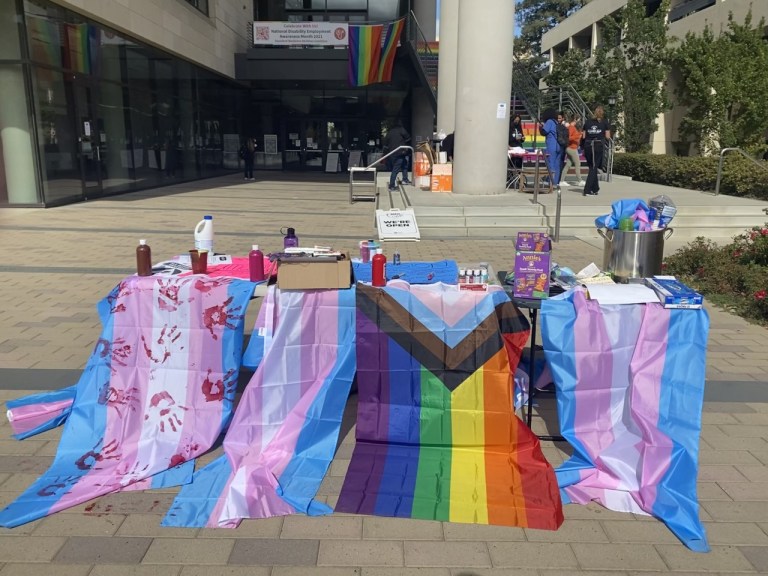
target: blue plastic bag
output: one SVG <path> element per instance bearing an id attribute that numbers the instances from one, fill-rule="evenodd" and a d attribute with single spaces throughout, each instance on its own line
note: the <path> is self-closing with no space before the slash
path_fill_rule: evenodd
<path id="1" fill-rule="evenodd" d="M 616 201 L 612 205 L 612 213 L 596 218 L 595 223 L 595 227 L 600 228 L 617 229 L 619 226 L 619 221 L 623 218 L 630 218 L 635 215 L 636 210 L 639 208 L 643 209 L 647 213 L 649 209 L 647 203 L 641 199 L 625 199 Z"/>

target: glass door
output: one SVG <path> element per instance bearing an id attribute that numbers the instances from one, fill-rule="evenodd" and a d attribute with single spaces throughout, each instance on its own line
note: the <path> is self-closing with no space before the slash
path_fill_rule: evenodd
<path id="1" fill-rule="evenodd" d="M 284 136 L 285 140 L 284 153 L 284 169 L 290 171 L 322 171 L 324 167 L 324 160 L 327 147 L 327 132 L 326 123 L 318 120 L 296 119 L 289 119 L 284 122 Z"/>
<path id="2" fill-rule="evenodd" d="M 103 191 L 102 180 L 106 175 L 104 170 L 106 150 L 103 141 L 103 121 L 98 117 L 95 93 L 95 89 L 88 84 L 78 80 L 73 80 L 72 85 L 74 116 L 76 125 L 75 132 L 77 139 L 77 152 L 82 182 L 83 195 L 86 199 L 100 196 Z"/>

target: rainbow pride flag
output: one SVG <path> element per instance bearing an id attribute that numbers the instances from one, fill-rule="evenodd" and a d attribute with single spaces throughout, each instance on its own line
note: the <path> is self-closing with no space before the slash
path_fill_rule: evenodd
<path id="1" fill-rule="evenodd" d="M 515 416 L 512 405 L 512 376 L 529 333 L 529 324 L 501 289 L 489 292 L 465 292 L 441 283 L 422 287 L 395 280 L 382 289 L 357 285 L 357 327 L 358 389 L 357 442 L 335 511 L 459 522 L 557 529 L 564 520 L 554 472 L 543 456 L 537 437 Z"/>
<path id="2" fill-rule="evenodd" d="M 195 458 L 209 450 L 231 419 L 243 339 L 243 319 L 255 284 L 237 279 L 211 279 L 204 277 L 132 277 L 123 280 L 98 306 L 103 329 L 76 388 L 74 401 L 52 466 L 0 514 L 0 526 L 14 527 L 112 492 L 134 487 L 162 487 L 189 481 Z"/>
<path id="3" fill-rule="evenodd" d="M 556 471 L 564 502 L 583 504 L 596 501 L 612 510 L 653 516 L 661 520 L 692 551 L 703 552 L 709 551 L 704 528 L 700 522 L 696 486 L 709 320 L 706 310 L 668 310 L 658 304 L 623 306 L 603 306 L 586 298 L 583 290 L 573 290 L 560 297 L 543 301 L 541 311 L 543 344 L 556 386 L 561 432 L 574 449 L 573 456 Z"/>
<path id="4" fill-rule="evenodd" d="M 350 25 L 348 29 L 349 61 L 348 78 L 350 86 L 362 86 L 378 82 L 382 45 L 383 25 Z"/>
<path id="5" fill-rule="evenodd" d="M 253 339 L 258 342 L 257 357 L 258 366 L 242 397 L 224 442 L 225 454 L 195 474 L 191 483 L 182 489 L 163 521 L 164 526 L 235 528 L 245 518 L 258 518 L 299 513 L 314 515 L 331 513 L 330 508 L 314 499 L 334 455 L 344 409 L 355 372 L 355 290 L 281 291 L 271 287 L 262 306 Z"/>
<path id="6" fill-rule="evenodd" d="M 404 27 L 405 19 L 400 19 L 387 25 L 387 29 L 384 37 L 383 46 L 381 50 L 381 59 L 378 70 L 377 82 L 388 82 L 391 80 L 395 57 L 401 33 Z"/>

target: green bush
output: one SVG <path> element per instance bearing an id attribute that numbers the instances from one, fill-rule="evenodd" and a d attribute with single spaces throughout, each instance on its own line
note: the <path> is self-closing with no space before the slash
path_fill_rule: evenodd
<path id="1" fill-rule="evenodd" d="M 614 158 L 614 173 L 629 176 L 638 181 L 704 191 L 714 191 L 716 186 L 719 157 L 684 157 L 648 154 L 628 153 L 617 153 Z M 720 190 L 721 194 L 768 200 L 768 162 L 760 161 L 766 170 L 761 170 L 751 161 L 737 154 L 728 154 L 725 159 Z"/>
<path id="2" fill-rule="evenodd" d="M 664 260 L 665 273 L 675 275 L 685 283 L 695 288 L 714 302 L 743 317 L 764 324 L 768 324 L 768 222 L 764 227 L 756 226 L 737 236 L 727 245 L 719 246 L 701 236 Z"/>

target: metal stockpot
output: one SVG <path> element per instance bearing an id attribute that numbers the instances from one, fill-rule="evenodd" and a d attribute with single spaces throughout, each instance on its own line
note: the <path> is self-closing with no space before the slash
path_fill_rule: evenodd
<path id="1" fill-rule="evenodd" d="M 626 282 L 629 278 L 648 277 L 661 274 L 664 244 L 664 240 L 669 238 L 673 233 L 673 228 L 666 228 L 650 231 L 624 231 L 617 229 L 608 229 L 598 228 L 598 232 L 604 239 L 604 249 L 603 270 L 611 273 L 617 282 Z"/>

